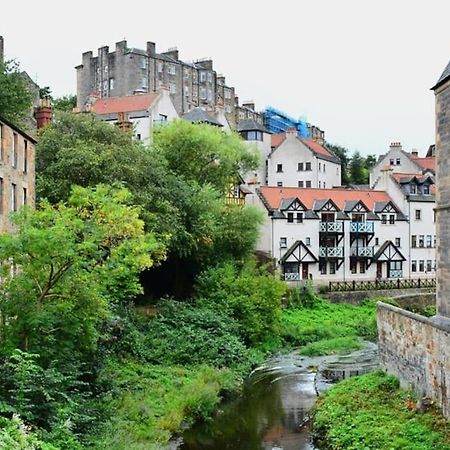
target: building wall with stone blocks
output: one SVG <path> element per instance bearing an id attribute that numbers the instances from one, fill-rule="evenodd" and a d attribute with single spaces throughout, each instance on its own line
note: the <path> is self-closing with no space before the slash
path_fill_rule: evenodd
<path id="1" fill-rule="evenodd" d="M 388 373 L 399 377 L 403 387 L 414 389 L 418 394 L 431 399 L 441 406 L 445 416 L 450 418 L 450 345 L 450 330 L 436 324 L 430 319 L 390 305 L 379 303 L 377 315 L 379 342 L 379 354 L 381 363 Z"/>
<path id="2" fill-rule="evenodd" d="M 6 121 L 0 118 L 0 232 L 13 232 L 14 228 L 9 218 L 10 213 L 17 210 L 22 206 L 26 204 L 34 209 L 35 203 L 35 140 Z"/>

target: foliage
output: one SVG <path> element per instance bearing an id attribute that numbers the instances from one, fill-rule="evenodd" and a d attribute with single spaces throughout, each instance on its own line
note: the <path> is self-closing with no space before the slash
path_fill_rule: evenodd
<path id="1" fill-rule="evenodd" d="M 111 413 L 111 419 L 95 442 L 94 448 L 100 450 L 106 449 L 113 450 L 142 450 L 150 448 L 163 448 L 173 434 L 180 431 L 183 425 L 190 424 L 196 419 L 204 419 L 210 416 L 220 401 L 222 393 L 236 389 L 236 382 L 230 370 L 220 370 L 205 366 L 190 369 L 178 367 L 157 366 L 130 361 L 111 361 L 103 372 L 102 377 L 112 384 L 109 395 L 105 400 L 105 406 Z"/>
<path id="2" fill-rule="evenodd" d="M 249 359 L 248 351 L 239 336 L 238 324 L 230 318 L 210 309 L 197 307 L 177 302 L 165 301 L 161 310 L 156 317 L 149 324 L 145 334 L 145 340 L 148 350 L 148 358 L 157 363 L 162 364 L 187 366 L 192 365 L 206 364 L 221 368 L 225 367 L 234 368 L 247 363 Z"/>
<path id="3" fill-rule="evenodd" d="M 17 125 L 21 126 L 27 114 L 29 114 L 32 104 L 32 96 L 29 90 L 26 82 L 20 71 L 20 65 L 15 61 L 7 61 L 3 63 L 0 60 L 0 116 L 12 122 Z"/>
<path id="4" fill-rule="evenodd" d="M 300 349 L 300 354 L 308 356 L 319 356 L 335 354 L 347 354 L 360 349 L 362 346 L 361 340 L 355 336 L 350 336 L 346 337 L 341 337 L 325 339 L 307 344 Z"/>
<path id="5" fill-rule="evenodd" d="M 49 361 L 75 358 L 79 352 L 94 350 L 98 337 L 98 325 L 109 315 L 108 302 L 122 302 L 132 297 L 141 291 L 138 275 L 141 270 L 160 261 L 164 255 L 162 246 L 150 235 L 144 236 L 143 223 L 138 217 L 139 212 L 136 208 L 125 205 L 129 200 L 129 193 L 125 190 L 100 186 L 94 189 L 75 188 L 66 205 L 61 203 L 54 207 L 44 202 L 40 210 L 33 212 L 25 208 L 12 217 L 18 228 L 16 235 L 0 235 L 0 257 L 2 272 L 2 283 L 0 287 L 0 311 L 3 322 L 0 337 L 3 350 L 16 348 L 41 354 Z"/>
<path id="6" fill-rule="evenodd" d="M 53 106 L 55 110 L 69 112 L 73 111 L 77 104 L 77 99 L 76 95 L 66 95 L 64 96 L 55 98 L 53 101 Z"/>
<path id="7" fill-rule="evenodd" d="M 209 184 L 222 194 L 229 188 L 230 183 L 238 179 L 240 174 L 256 168 L 258 164 L 258 158 L 257 153 L 251 151 L 237 134 L 231 133 L 225 133 L 218 128 L 205 124 L 194 124 L 187 121 L 177 120 L 169 126 L 161 127 L 155 131 L 153 146 L 156 152 L 162 154 L 168 163 L 169 170 L 187 182 L 202 184 Z"/>
<path id="8" fill-rule="evenodd" d="M 230 262 L 207 270 L 199 277 L 197 287 L 198 304 L 228 315 L 239 323 L 241 334 L 248 344 L 257 344 L 274 334 L 278 326 L 281 309 L 281 300 L 285 292 L 285 285 L 272 275 L 262 271 L 258 271 L 247 266 L 240 270 Z"/>
<path id="9" fill-rule="evenodd" d="M 351 182 L 355 184 L 366 184 L 368 181 L 368 171 L 365 166 L 365 162 L 359 151 L 355 151 L 352 156 L 349 167 L 349 171 Z"/>
<path id="10" fill-rule="evenodd" d="M 329 348 L 331 353 L 339 351 L 343 344 L 347 345 L 349 341 L 336 340 L 336 338 L 352 338 L 361 337 L 366 339 L 375 340 L 377 335 L 376 319 L 375 314 L 376 310 L 375 301 L 369 301 L 357 306 L 346 304 L 333 304 L 317 298 L 315 303 L 311 308 L 288 309 L 284 310 L 281 317 L 280 334 L 285 343 L 289 345 L 302 346 L 320 341 L 327 341 L 309 348 L 312 354 L 312 349 Z M 331 344 L 335 344 L 337 348 L 331 348 Z"/>
<path id="11" fill-rule="evenodd" d="M 366 449 L 370 450 L 387 449 L 398 450 L 402 449 L 421 450 L 450 450 L 450 428 L 447 421 L 434 409 L 420 414 L 416 409 L 416 402 L 412 393 L 399 388 L 398 380 L 381 372 L 377 372 L 349 379 L 339 383 L 320 397 L 315 407 L 313 433 L 320 448 L 332 450 L 355 450 Z"/>
<path id="12" fill-rule="evenodd" d="M 302 287 L 298 288 L 293 288 L 288 291 L 287 300 L 287 306 L 290 308 L 312 308 L 322 303 L 322 301 L 315 292 L 311 281 L 308 280 Z"/>

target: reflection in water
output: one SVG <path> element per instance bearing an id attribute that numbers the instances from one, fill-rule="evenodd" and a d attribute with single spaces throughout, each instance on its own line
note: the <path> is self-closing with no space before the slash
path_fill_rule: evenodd
<path id="1" fill-rule="evenodd" d="M 311 450 L 315 448 L 311 443 L 307 422 L 308 412 L 316 400 L 317 391 L 321 392 L 330 386 L 330 382 L 321 376 L 317 378 L 314 368 L 337 360 L 337 357 L 304 358 L 295 354 L 269 358 L 264 365 L 255 370 L 244 385 L 243 395 L 238 399 L 224 404 L 211 421 L 195 424 L 192 428 L 185 431 L 182 436 L 183 443 L 177 448 L 181 450 Z M 375 357 L 372 346 L 369 352 L 373 363 Z"/>

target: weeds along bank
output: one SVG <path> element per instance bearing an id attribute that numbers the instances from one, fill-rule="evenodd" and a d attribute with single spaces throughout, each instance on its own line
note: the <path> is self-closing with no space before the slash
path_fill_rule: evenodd
<path id="1" fill-rule="evenodd" d="M 320 397 L 315 407 L 313 432 L 316 443 L 324 450 L 359 450 L 363 449 L 374 450 L 386 449 L 399 450 L 450 450 L 450 423 L 433 407 L 426 408 L 417 403 L 414 393 L 400 389 L 398 379 L 380 372 L 376 372 L 340 382 Z"/>

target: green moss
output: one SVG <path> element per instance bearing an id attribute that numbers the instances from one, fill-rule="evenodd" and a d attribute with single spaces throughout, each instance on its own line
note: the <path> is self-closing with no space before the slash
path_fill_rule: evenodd
<path id="1" fill-rule="evenodd" d="M 398 380 L 381 372 L 377 372 L 349 379 L 339 383 L 320 397 L 314 409 L 314 421 L 313 436 L 323 450 L 378 450 L 382 449 L 391 450 L 450 450 L 450 424 L 434 409 L 424 413 L 416 412 L 414 395 L 410 392 L 400 389 Z"/>

